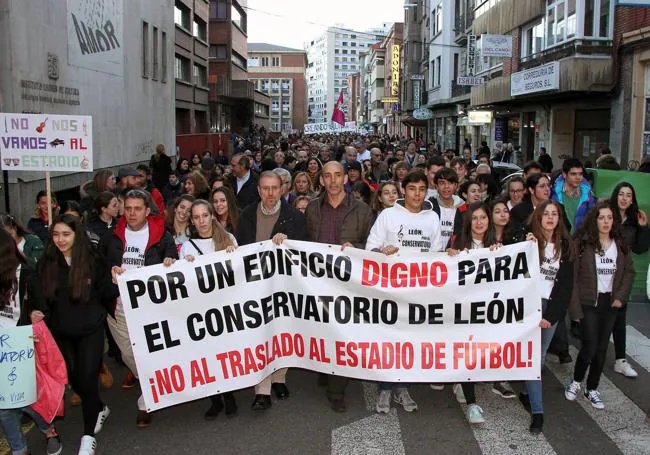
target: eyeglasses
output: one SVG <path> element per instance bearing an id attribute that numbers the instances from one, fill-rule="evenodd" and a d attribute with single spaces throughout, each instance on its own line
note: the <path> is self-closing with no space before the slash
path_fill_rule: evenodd
<path id="1" fill-rule="evenodd" d="M 515 189 L 513 190 L 509 190 L 509 193 L 514 193 L 516 194 L 524 192 L 524 190 L 522 189 Z"/>

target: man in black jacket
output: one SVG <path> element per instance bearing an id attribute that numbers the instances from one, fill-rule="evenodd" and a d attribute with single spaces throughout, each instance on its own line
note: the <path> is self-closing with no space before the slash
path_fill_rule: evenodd
<path id="1" fill-rule="evenodd" d="M 257 204 L 251 204 L 241 214 L 237 224 L 236 239 L 240 246 L 271 239 L 278 245 L 287 239 L 307 241 L 307 235 L 306 222 L 303 214 L 286 202 L 282 197 L 282 178 L 276 173 L 272 171 L 265 171 L 260 176 L 258 190 L 261 201 Z M 286 399 L 289 395 L 289 391 L 285 384 L 287 368 L 283 368 L 274 372 L 255 387 L 255 398 L 252 404 L 252 410 L 267 410 L 271 405 L 270 393 L 272 388 L 278 399 Z"/>
<path id="2" fill-rule="evenodd" d="M 99 248 L 111 267 L 111 272 L 114 283 L 120 274 L 127 270 L 156 264 L 165 263 L 171 264 L 172 260 L 178 258 L 177 250 L 173 238 L 165 229 L 164 218 L 151 216 L 150 197 L 144 190 L 133 189 L 125 192 L 124 209 L 124 215 L 120 220 L 114 230 L 107 233 L 100 242 Z M 135 386 L 137 374 L 136 366 L 121 299 L 118 296 L 115 308 L 114 314 L 107 318 L 109 328 L 122 354 L 122 359 L 130 370 L 122 385 L 124 390 Z M 138 400 L 138 414 L 136 423 L 139 428 L 145 428 L 150 424 L 151 416 L 146 410 L 145 404 L 141 394 Z M 115 296 L 120 295 L 115 285 Z"/>
<path id="3" fill-rule="evenodd" d="M 243 154 L 235 154 L 231 160 L 232 175 L 231 182 L 231 186 L 235 191 L 237 200 L 237 204 L 240 210 L 245 209 L 248 205 L 259 202 L 259 195 L 257 189 L 257 180 L 251 171 L 251 163 L 249 158 Z"/>

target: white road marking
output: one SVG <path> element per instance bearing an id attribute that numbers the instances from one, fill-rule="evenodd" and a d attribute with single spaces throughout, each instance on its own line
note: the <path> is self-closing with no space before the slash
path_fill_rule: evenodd
<path id="1" fill-rule="evenodd" d="M 582 395 L 577 398 L 575 403 L 566 402 L 567 406 L 581 406 L 600 428 L 617 446 L 625 454 L 650 454 L 650 430 L 646 424 L 646 413 L 642 410 L 619 389 L 603 374 L 600 380 L 599 389 L 606 408 L 602 410 L 598 410 L 592 407 L 591 403 Z M 562 365 L 553 361 L 547 361 L 546 367 L 565 385 L 569 384 L 573 378 L 573 365 Z M 571 345 L 570 352 L 575 360 L 579 351 Z M 584 384 L 581 392 L 584 392 Z"/>

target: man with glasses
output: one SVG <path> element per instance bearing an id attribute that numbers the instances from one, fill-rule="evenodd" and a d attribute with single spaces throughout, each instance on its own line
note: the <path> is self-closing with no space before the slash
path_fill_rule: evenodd
<path id="1" fill-rule="evenodd" d="M 116 283 L 118 276 L 128 270 L 161 263 L 170 264 L 178 258 L 176 245 L 170 233 L 166 231 L 163 217 L 151 216 L 150 196 L 146 191 L 139 189 L 131 189 L 124 192 L 124 214 L 113 231 L 102 238 L 99 249 L 110 265 L 113 282 Z M 122 385 L 123 389 L 135 387 L 137 370 L 122 303 L 116 284 L 113 291 L 116 298 L 115 310 L 107 319 L 108 326 L 121 352 L 123 361 L 130 370 Z M 138 412 L 136 424 L 140 429 L 150 426 L 151 419 L 141 394 L 138 400 Z"/>
<path id="2" fill-rule="evenodd" d="M 306 224 L 304 215 L 285 201 L 282 195 L 285 177 L 280 177 L 280 168 L 273 171 L 267 171 L 262 173 L 259 180 L 258 190 L 261 201 L 257 204 L 251 204 L 242 213 L 237 224 L 236 239 L 240 246 L 246 245 L 271 239 L 278 245 L 287 239 L 307 241 L 307 235 Z M 271 374 L 255 387 L 255 396 L 252 406 L 253 410 L 265 410 L 271 407 L 271 389 L 279 400 L 283 400 L 289 398 L 289 391 L 285 383 L 288 368 L 281 368 Z M 290 175 L 288 179 L 290 183 Z"/>
<path id="3" fill-rule="evenodd" d="M 381 149 L 378 147 L 373 147 L 370 151 L 371 159 L 371 172 L 373 179 L 374 183 L 381 183 L 382 181 L 389 180 L 388 169 L 387 164 L 383 160 L 383 155 Z"/>

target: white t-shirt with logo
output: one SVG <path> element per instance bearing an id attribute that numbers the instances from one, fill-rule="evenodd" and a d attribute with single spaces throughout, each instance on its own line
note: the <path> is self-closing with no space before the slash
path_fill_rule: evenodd
<path id="1" fill-rule="evenodd" d="M 541 297 L 545 299 L 549 299 L 554 285 L 555 279 L 559 270 L 560 264 L 560 257 L 555 258 L 555 248 L 553 243 L 547 243 L 544 250 L 544 256 L 540 264 L 541 278 L 541 286 L 540 284 Z"/>
<path id="2" fill-rule="evenodd" d="M 122 267 L 126 270 L 134 269 L 144 267 L 145 263 L 145 253 L 149 238 L 149 227 L 147 222 L 144 227 L 137 231 L 133 231 L 127 226 L 125 233 L 125 239 L 126 243 L 123 255 L 122 263 Z"/>
<path id="3" fill-rule="evenodd" d="M 448 208 L 441 205 L 440 208 L 440 219 L 441 237 L 439 246 L 438 251 L 445 251 L 447 247 L 448 243 L 452 236 L 454 231 L 454 224 L 457 208 L 455 207 Z"/>
<path id="4" fill-rule="evenodd" d="M 0 310 L 0 327 L 14 327 L 18 324 L 21 314 L 20 304 L 19 299 L 18 291 L 19 287 L 20 274 L 21 266 L 18 266 L 17 271 L 17 280 L 16 293 L 13 297 L 8 303 L 6 307 Z"/>
<path id="5" fill-rule="evenodd" d="M 612 292 L 613 282 L 614 275 L 616 271 L 616 265 L 618 252 L 615 241 L 613 241 L 608 249 L 604 253 L 601 257 L 597 252 L 595 256 L 597 276 L 597 289 L 598 293 L 607 293 Z"/>

